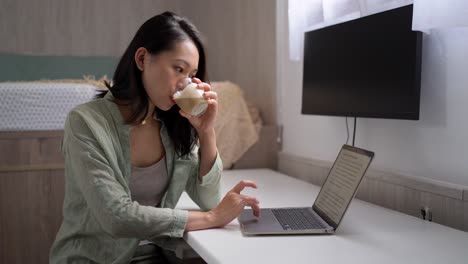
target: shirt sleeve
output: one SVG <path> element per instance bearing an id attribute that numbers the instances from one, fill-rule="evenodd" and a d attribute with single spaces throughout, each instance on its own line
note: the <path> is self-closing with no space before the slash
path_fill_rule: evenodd
<path id="1" fill-rule="evenodd" d="M 206 211 L 210 210 L 217 206 L 221 199 L 221 182 L 222 178 L 221 176 L 223 168 L 222 161 L 218 152 L 216 158 L 216 159 L 213 165 L 210 170 L 205 176 L 199 177 L 199 157 L 198 152 L 199 151 L 195 150 L 193 155 L 197 166 L 194 166 L 193 170 L 187 182 L 186 189 L 187 193 L 195 203 L 199 206 L 201 210 Z"/>
<path id="2" fill-rule="evenodd" d="M 182 237 L 188 220 L 188 212 L 184 210 L 143 206 L 131 200 L 126 187 L 125 179 L 119 169 L 117 164 L 110 164 L 106 151 L 93 135 L 91 130 L 80 114 L 71 112 L 66 121 L 63 148 L 65 159 L 66 172 L 72 174 L 66 179 L 71 179 L 81 192 L 91 214 L 100 225 L 103 231 L 115 237 L 128 237 L 144 239 L 151 237 Z"/>

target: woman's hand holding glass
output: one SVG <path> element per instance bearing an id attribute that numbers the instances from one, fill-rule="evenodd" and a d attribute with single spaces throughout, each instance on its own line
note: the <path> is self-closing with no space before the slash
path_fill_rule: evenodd
<path id="1" fill-rule="evenodd" d="M 216 92 L 212 91 L 211 86 L 207 83 L 202 82 L 199 78 L 192 78 L 193 82 L 197 84 L 197 89 L 203 89 L 204 91 L 203 97 L 207 100 L 208 106 L 207 110 L 199 116 L 193 116 L 187 113 L 182 110 L 179 111 L 181 115 L 188 119 L 189 121 L 196 130 L 199 135 L 205 133 L 211 132 L 214 128 L 214 125 L 218 109 L 218 97 Z"/>

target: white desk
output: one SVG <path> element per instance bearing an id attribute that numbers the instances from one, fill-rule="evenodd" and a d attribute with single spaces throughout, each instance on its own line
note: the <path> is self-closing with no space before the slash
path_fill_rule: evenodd
<path id="1" fill-rule="evenodd" d="M 224 228 L 189 232 L 183 238 L 207 263 L 312 263 L 347 263 L 433 263 L 442 264 L 468 263 L 468 233 L 423 220 L 362 201 L 354 199 L 335 235 L 258 236 L 252 237 L 242 236 L 237 218 Z M 225 193 L 242 179 L 254 180 L 259 187 L 258 191 L 248 187 L 243 193 L 256 196 L 263 207 L 311 206 L 319 190 L 319 187 L 267 169 L 259 170 L 243 170 L 225 171 L 223 177 L 223 189 Z M 185 193 L 178 204 L 178 208 L 191 209 L 197 208 Z"/>

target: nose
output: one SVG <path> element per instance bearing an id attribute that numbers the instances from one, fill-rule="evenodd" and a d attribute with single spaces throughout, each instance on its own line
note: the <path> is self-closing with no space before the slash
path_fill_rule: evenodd
<path id="1" fill-rule="evenodd" d="M 192 82 L 192 79 L 190 78 L 186 78 L 182 79 L 178 81 L 176 87 L 178 91 L 183 90 L 186 86 Z"/>

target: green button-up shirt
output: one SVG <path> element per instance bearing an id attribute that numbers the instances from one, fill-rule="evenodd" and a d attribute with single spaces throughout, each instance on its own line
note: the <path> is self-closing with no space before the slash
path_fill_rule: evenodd
<path id="1" fill-rule="evenodd" d="M 133 255 L 139 241 L 145 239 L 154 241 L 162 246 L 172 238 L 182 238 L 188 218 L 188 211 L 175 209 L 174 208 L 184 190 L 202 210 L 210 210 L 218 204 L 221 198 L 220 187 L 222 164 L 219 154 L 209 173 L 202 177 L 198 177 L 199 167 L 198 149 L 194 148 L 191 155 L 180 157 L 176 156 L 173 145 L 164 124 L 161 125 L 160 135 L 165 149 L 168 175 L 172 178 L 161 202 L 161 208 L 140 205 L 132 200 L 129 187 L 131 172 L 129 136 L 130 126 L 125 124 L 117 105 L 113 101 L 113 96 L 109 93 L 104 97 L 76 107 L 69 113 L 65 125 L 62 149 L 65 159 L 65 196 L 63 210 L 63 221 L 50 253 L 50 263 L 128 263 Z"/>

